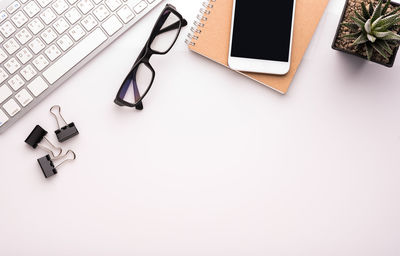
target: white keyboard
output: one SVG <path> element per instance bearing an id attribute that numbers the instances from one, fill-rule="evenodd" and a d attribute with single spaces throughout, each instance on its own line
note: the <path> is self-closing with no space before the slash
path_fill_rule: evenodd
<path id="1" fill-rule="evenodd" d="M 9 127 L 61 84 L 76 71 L 163 0 L 19 0 L 15 1 L 1 0 L 0 5 L 0 133 Z"/>

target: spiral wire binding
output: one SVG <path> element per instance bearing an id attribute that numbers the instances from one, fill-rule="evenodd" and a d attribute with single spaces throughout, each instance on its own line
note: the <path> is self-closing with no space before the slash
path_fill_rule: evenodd
<path id="1" fill-rule="evenodd" d="M 192 32 L 187 35 L 188 39 L 185 40 L 185 43 L 190 46 L 194 46 L 197 44 L 192 40 L 198 40 L 199 38 L 198 34 L 202 34 L 202 29 L 205 25 L 205 23 L 204 22 L 208 20 L 207 16 L 211 14 L 211 13 L 210 9 L 214 7 L 213 3 L 217 1 L 218 0 L 210 0 L 202 3 L 203 8 L 200 8 L 199 13 L 193 23 L 194 27 L 193 25 L 190 29 L 191 31 Z"/>

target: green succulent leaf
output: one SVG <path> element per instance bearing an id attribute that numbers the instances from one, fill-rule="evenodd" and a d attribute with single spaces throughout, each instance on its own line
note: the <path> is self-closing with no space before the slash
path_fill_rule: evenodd
<path id="1" fill-rule="evenodd" d="M 353 33 L 341 36 L 341 38 L 346 39 L 357 39 L 361 34 L 361 32 L 356 32 L 358 33 Z"/>
<path id="2" fill-rule="evenodd" d="M 364 25 L 364 29 L 369 35 L 372 31 L 371 19 L 369 19 Z"/>
<path id="3" fill-rule="evenodd" d="M 366 35 L 367 34 L 361 34 L 352 44 L 352 46 L 354 46 L 358 45 L 363 44 L 369 41 Z"/>
<path id="4" fill-rule="evenodd" d="M 383 23 L 385 24 L 388 23 L 393 23 L 398 22 L 397 20 L 399 19 L 400 15 L 400 13 L 396 13 L 388 16 L 386 16 L 379 21 Z"/>
<path id="5" fill-rule="evenodd" d="M 397 25 L 395 24 L 399 23 L 400 13 L 396 14 L 394 14 L 383 18 L 376 22 L 375 25 L 375 30 L 379 31 L 383 31 L 387 30 L 394 25 Z"/>
<path id="6" fill-rule="evenodd" d="M 392 50 L 387 42 L 383 40 L 377 40 L 376 44 L 383 48 L 383 49 L 391 55 L 393 54 L 393 50 Z"/>
<path id="7" fill-rule="evenodd" d="M 364 2 L 361 3 L 361 4 L 363 16 L 366 20 L 370 18 L 371 17 Z"/>
<path id="8" fill-rule="evenodd" d="M 342 23 L 342 25 L 348 28 L 353 31 L 357 31 L 359 30 L 359 26 L 355 23 Z"/>
<path id="9" fill-rule="evenodd" d="M 387 0 L 387 1 L 385 5 L 382 10 L 382 16 L 383 14 L 384 16 L 387 11 L 390 5 L 391 1 L 392 0 Z"/>
<path id="10" fill-rule="evenodd" d="M 388 43 L 387 41 L 382 41 L 385 46 L 385 50 L 386 48 L 390 55 L 394 54 L 393 53 L 393 50 L 392 49 Z"/>
<path id="11" fill-rule="evenodd" d="M 372 23 L 382 15 L 382 0 L 380 0 L 372 15 L 371 21 Z"/>
<path id="12" fill-rule="evenodd" d="M 390 31 L 388 35 L 387 35 L 380 39 L 387 40 L 391 40 L 400 41 L 400 35 L 397 34 L 397 33 Z"/>
<path id="13" fill-rule="evenodd" d="M 392 12 L 391 12 L 384 15 L 384 17 L 390 16 L 397 13 L 400 9 L 400 7 L 395 8 Z"/>
<path id="14" fill-rule="evenodd" d="M 354 11 L 356 17 L 364 22 L 367 20 L 360 14 L 356 11 Z"/>
<path id="15" fill-rule="evenodd" d="M 376 31 L 376 32 L 373 33 L 375 37 L 383 39 L 381 38 L 383 38 L 387 36 L 391 33 L 391 31 L 381 32 Z"/>
<path id="16" fill-rule="evenodd" d="M 389 60 L 389 56 L 388 55 L 385 51 L 380 45 L 376 44 L 372 44 L 372 46 L 375 50 L 376 51 L 383 57 L 388 61 Z"/>
<path id="17" fill-rule="evenodd" d="M 400 29 L 400 25 L 393 25 L 392 29 L 396 31 L 398 31 Z"/>
<path id="18" fill-rule="evenodd" d="M 364 24 L 366 23 L 356 17 L 351 17 L 352 21 L 353 20 L 357 26 L 363 30 L 364 30 Z"/>
<path id="19" fill-rule="evenodd" d="M 375 20 L 372 24 L 372 29 L 374 30 L 377 26 L 377 25 L 380 21 L 381 20 L 383 19 L 383 16 L 380 16 L 379 18 Z"/>
<path id="20" fill-rule="evenodd" d="M 370 34 L 367 34 L 367 37 L 370 42 L 374 43 L 375 42 L 377 38 L 374 36 Z"/>
<path id="21" fill-rule="evenodd" d="M 366 44 L 366 53 L 368 60 L 371 60 L 373 53 L 373 48 L 370 44 Z"/>
<path id="22" fill-rule="evenodd" d="M 374 11 L 374 8 L 372 2 L 369 2 L 369 12 L 370 16 L 372 16 Z"/>

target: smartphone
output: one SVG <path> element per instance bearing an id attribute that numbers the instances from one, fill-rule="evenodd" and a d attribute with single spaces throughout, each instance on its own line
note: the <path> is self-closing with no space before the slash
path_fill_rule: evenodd
<path id="1" fill-rule="evenodd" d="M 228 64 L 232 69 L 242 71 L 283 75 L 289 72 L 290 68 L 292 43 L 296 0 L 274 0 L 270 1 L 234 0 L 231 30 L 231 35 Z"/>

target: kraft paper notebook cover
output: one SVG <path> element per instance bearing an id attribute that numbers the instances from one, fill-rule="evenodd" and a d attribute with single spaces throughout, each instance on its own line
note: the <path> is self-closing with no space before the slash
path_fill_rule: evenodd
<path id="1" fill-rule="evenodd" d="M 228 60 L 230 36 L 232 12 L 233 8 L 233 0 L 217 0 L 202 4 L 205 7 L 201 9 L 201 13 L 195 23 L 196 27 L 192 27 L 193 34 L 190 34 L 189 45 L 189 49 L 214 61 L 228 67 Z M 320 20 L 327 5 L 330 0 L 297 0 L 296 9 L 292 51 L 292 58 L 291 67 L 289 73 L 284 76 L 280 76 L 242 72 L 240 73 L 256 81 L 272 88 L 283 94 L 287 92 L 299 65 L 303 57 Z M 269 29 L 267 23 L 265 29 Z"/>

